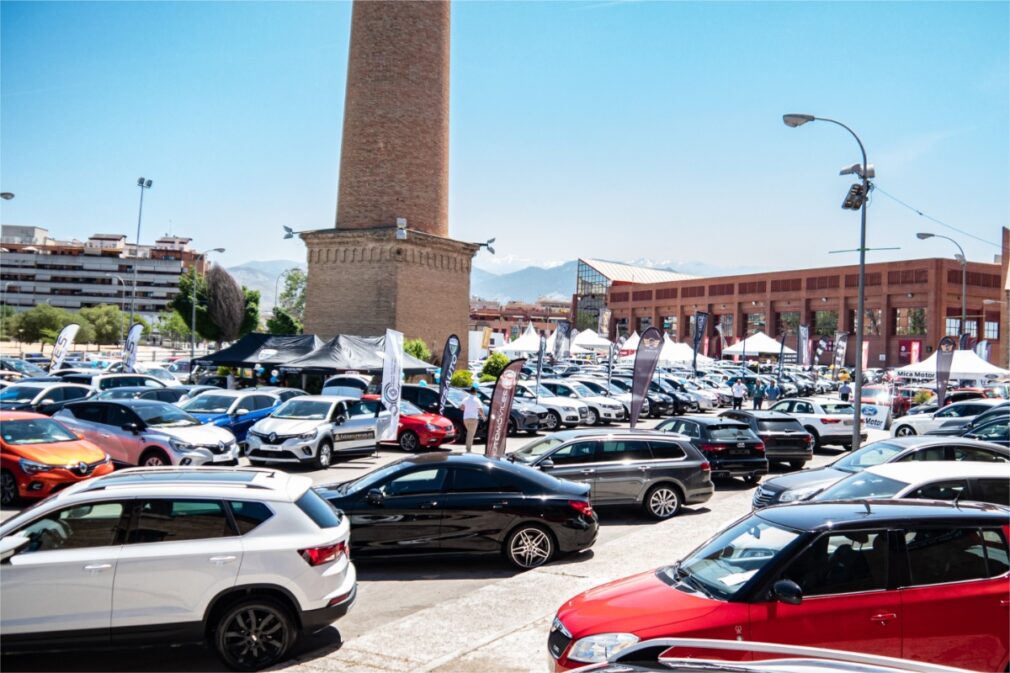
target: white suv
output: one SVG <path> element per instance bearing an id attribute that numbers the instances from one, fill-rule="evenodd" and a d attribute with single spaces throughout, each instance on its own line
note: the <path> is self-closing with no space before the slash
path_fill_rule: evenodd
<path id="1" fill-rule="evenodd" d="M 238 670 L 255 670 L 281 662 L 300 632 L 318 631 L 345 614 L 356 599 L 356 571 L 348 556 L 349 522 L 311 488 L 311 479 L 270 470 L 243 468 L 160 468 L 131 468 L 71 486 L 0 525 L 0 627 L 6 649 L 50 649 L 91 643 L 114 646 L 141 640 L 161 643 L 208 642 L 228 665 Z"/>

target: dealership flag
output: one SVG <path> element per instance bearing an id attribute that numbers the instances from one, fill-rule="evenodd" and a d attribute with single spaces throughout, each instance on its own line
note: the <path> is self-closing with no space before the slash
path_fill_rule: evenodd
<path id="1" fill-rule="evenodd" d="M 457 335 L 453 334 L 448 337 L 443 350 L 439 383 L 439 414 L 444 416 L 444 410 L 447 397 L 448 388 L 458 360 L 460 352 L 460 340 Z"/>
<path id="2" fill-rule="evenodd" d="M 503 369 L 496 382 L 491 398 L 487 431 L 487 439 L 485 455 L 491 458 L 499 458 L 504 455 L 510 415 L 519 378 L 519 372 L 526 361 L 524 357 L 512 361 Z"/>
<path id="3" fill-rule="evenodd" d="M 543 363 L 545 355 L 547 339 L 544 335 L 541 334 L 539 342 L 538 358 L 536 376 L 536 387 L 535 402 L 539 404 L 539 395 Z"/>
<path id="4" fill-rule="evenodd" d="M 910 348 L 910 363 L 913 364 L 920 362 L 921 350 L 921 341 L 912 341 Z"/>
<path id="5" fill-rule="evenodd" d="M 135 371 L 135 365 L 137 357 L 137 351 L 143 330 L 143 325 L 140 323 L 135 323 L 130 329 L 127 334 L 122 355 L 123 369 L 124 373 L 131 373 Z"/>
<path id="6" fill-rule="evenodd" d="M 600 311 L 598 323 L 598 334 L 606 338 L 609 334 L 609 328 L 612 315 L 612 311 L 609 309 L 605 309 Z"/>
<path id="7" fill-rule="evenodd" d="M 60 333 L 55 343 L 51 358 L 49 371 L 54 372 L 60 368 L 68 351 L 72 347 L 75 338 L 80 328 L 80 324 L 72 323 L 65 326 Z"/>
<path id="8" fill-rule="evenodd" d="M 983 340 L 978 342 L 974 349 L 975 352 L 979 357 L 988 362 L 989 360 L 991 349 L 991 344 L 989 340 Z"/>
<path id="9" fill-rule="evenodd" d="M 797 338 L 797 351 L 800 355 L 800 365 L 805 368 L 811 365 L 809 337 L 809 325 L 800 325 L 798 329 Z"/>
<path id="10" fill-rule="evenodd" d="M 399 406 L 402 382 L 403 340 L 403 333 L 387 328 L 385 338 L 385 351 L 384 355 L 382 385 L 381 390 L 383 403 L 389 413 L 388 424 L 377 429 L 378 440 L 396 440 L 399 422 Z"/>
<path id="11" fill-rule="evenodd" d="M 784 352 L 786 339 L 787 335 L 784 332 L 781 337 L 780 349 L 778 365 L 778 371 L 777 378 L 781 380 L 783 371 L 784 359 Z"/>
<path id="12" fill-rule="evenodd" d="M 864 341 L 862 345 L 862 369 L 864 370 L 868 367 L 869 351 L 869 343 Z"/>
<path id="13" fill-rule="evenodd" d="M 965 332 L 960 335 L 958 350 L 971 350 L 973 346 L 972 342 L 973 338 L 970 333 Z"/>
<path id="14" fill-rule="evenodd" d="M 657 327 L 651 326 L 642 333 L 635 358 L 631 393 L 632 397 L 630 408 L 630 425 L 632 429 L 635 427 L 663 347 L 663 339 L 660 331 Z"/>
<path id="15" fill-rule="evenodd" d="M 558 322 L 555 332 L 555 341 L 552 355 L 555 360 L 560 360 L 568 354 L 570 348 L 569 343 L 571 326 L 570 321 L 562 320 Z"/>
<path id="16" fill-rule="evenodd" d="M 836 332 L 834 344 L 834 365 L 833 378 L 837 380 L 839 368 L 844 367 L 848 338 L 848 333 L 840 332 Z"/>
<path id="17" fill-rule="evenodd" d="M 936 382 L 938 407 L 943 407 L 945 400 L 952 362 L 957 343 L 953 337 L 949 336 L 945 336 L 939 340 L 936 356 Z"/>
<path id="18" fill-rule="evenodd" d="M 696 311 L 694 325 L 693 348 L 694 349 L 692 370 L 697 374 L 697 353 L 703 337 L 706 331 L 709 313 L 701 311 Z"/>

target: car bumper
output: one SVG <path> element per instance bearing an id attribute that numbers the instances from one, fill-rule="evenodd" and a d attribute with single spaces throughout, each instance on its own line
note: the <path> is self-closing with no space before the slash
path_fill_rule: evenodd
<path id="1" fill-rule="evenodd" d="M 114 471 L 114 465 L 110 462 L 98 466 L 88 474 L 82 476 L 65 469 L 58 469 L 31 475 L 21 472 L 16 475 L 19 497 L 26 499 L 42 498 L 62 489 L 85 480 L 105 475 Z"/>
<path id="2" fill-rule="evenodd" d="M 237 442 L 231 449 L 227 449 L 222 453 L 213 453 L 211 450 L 202 448 L 185 452 L 177 455 L 177 460 L 179 465 L 189 466 L 212 465 L 221 465 L 236 464 L 241 454 Z M 167 451 L 171 455 L 173 451 Z"/>
<path id="3" fill-rule="evenodd" d="M 686 491 L 684 500 L 687 505 L 701 504 L 706 502 L 711 499 L 715 489 L 713 484 L 711 481 L 699 487 Z"/>
<path id="4" fill-rule="evenodd" d="M 539 416 L 535 415 L 523 416 L 517 420 L 516 426 L 519 431 L 534 431 L 540 428 Z"/>
<path id="5" fill-rule="evenodd" d="M 573 519 L 554 529 L 557 539 L 559 552 L 568 553 L 583 550 L 592 546 L 596 541 L 599 529 L 598 517 L 594 514 L 591 521 L 581 516 L 576 519 Z"/>
<path id="6" fill-rule="evenodd" d="M 254 460 L 266 462 L 293 463 L 305 463 L 315 459 L 317 450 L 316 439 L 306 440 L 289 439 L 280 444 L 268 444 L 257 438 L 250 436 L 247 447 L 246 456 Z"/>
<path id="7" fill-rule="evenodd" d="M 624 414 L 623 407 L 622 409 L 600 409 L 599 415 L 602 420 L 615 421 L 623 420 Z"/>
<path id="8" fill-rule="evenodd" d="M 733 477 L 742 477 L 752 475 L 764 475 L 768 473 L 769 468 L 767 459 L 763 458 L 731 459 L 714 459 L 707 454 L 711 467 L 711 472 L 713 477 L 722 477 L 726 476 Z"/>
<path id="9" fill-rule="evenodd" d="M 354 606 L 357 596 L 357 586 L 356 582 L 351 586 L 350 591 L 330 597 L 327 606 L 319 609 L 304 611 L 300 615 L 302 631 L 308 633 L 314 633 L 320 631 L 341 618 Z"/>

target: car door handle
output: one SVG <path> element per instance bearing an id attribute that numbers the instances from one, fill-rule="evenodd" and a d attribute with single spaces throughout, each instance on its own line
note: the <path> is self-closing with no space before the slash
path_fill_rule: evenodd
<path id="1" fill-rule="evenodd" d="M 893 620 L 897 618 L 897 614 L 892 612 L 882 612 L 876 614 L 871 617 L 871 621 L 878 621 L 882 623 L 882 624 L 888 621 Z"/>
<path id="2" fill-rule="evenodd" d="M 651 469 L 651 466 L 645 465 L 639 466 L 639 468 L 642 471 L 647 471 Z"/>
<path id="3" fill-rule="evenodd" d="M 437 501 L 432 501 L 432 502 L 420 504 L 419 507 L 421 509 L 431 509 L 438 506 L 438 505 Z"/>
<path id="4" fill-rule="evenodd" d="M 582 469 L 580 472 L 587 475 L 596 473 L 594 469 Z"/>
<path id="5" fill-rule="evenodd" d="M 506 506 L 507 502 L 498 502 L 500 503 L 496 503 L 492 504 L 491 509 L 496 510 L 502 510 Z"/>
<path id="6" fill-rule="evenodd" d="M 83 567 L 83 570 L 87 572 L 92 574 L 96 574 L 112 568 L 112 564 L 93 564 L 91 565 L 87 565 Z"/>
<path id="7" fill-rule="evenodd" d="M 231 555 L 227 555 L 223 556 L 218 556 L 210 557 L 209 560 L 212 564 L 220 566 L 235 561 L 237 558 L 237 556 Z"/>

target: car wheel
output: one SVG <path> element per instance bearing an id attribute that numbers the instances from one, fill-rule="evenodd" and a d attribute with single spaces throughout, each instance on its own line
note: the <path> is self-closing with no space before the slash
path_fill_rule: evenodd
<path id="1" fill-rule="evenodd" d="M 594 426 L 600 424 L 600 419 L 598 414 L 596 410 L 590 407 L 588 410 L 587 419 L 587 424 Z"/>
<path id="2" fill-rule="evenodd" d="M 333 450 L 332 443 L 328 440 L 322 442 L 318 448 L 315 460 L 315 466 L 319 469 L 326 469 L 330 467 L 333 456 Z"/>
<path id="3" fill-rule="evenodd" d="M 644 507 L 647 513 L 653 518 L 659 520 L 669 519 L 677 514 L 680 508 L 680 497 L 676 487 L 670 484 L 658 484 L 649 490 L 644 501 Z"/>
<path id="4" fill-rule="evenodd" d="M 245 600 L 227 609 L 214 627 L 214 647 L 221 659 L 231 668 L 243 671 L 254 671 L 269 667 L 282 660 L 294 643 L 296 636 L 295 624 L 288 611 L 276 602 L 264 598 Z"/>
<path id="5" fill-rule="evenodd" d="M 762 476 L 758 474 L 748 474 L 743 479 L 744 483 L 750 485 L 754 485 L 758 484 Z"/>
<path id="6" fill-rule="evenodd" d="M 806 461 L 800 460 L 787 461 L 787 465 L 793 470 L 801 470 L 805 464 Z"/>
<path id="7" fill-rule="evenodd" d="M 143 453 L 138 464 L 143 467 L 161 467 L 171 465 L 169 458 L 161 449 L 154 448 L 150 448 Z"/>
<path id="8" fill-rule="evenodd" d="M 516 421 L 514 419 L 510 418 L 508 422 L 507 433 L 508 436 L 514 436 L 517 434 L 518 430 Z"/>
<path id="9" fill-rule="evenodd" d="M 15 477 L 9 470 L 3 470 L 0 474 L 0 504 L 6 506 L 14 504 L 17 500 L 18 496 L 18 489 Z"/>
<path id="10" fill-rule="evenodd" d="M 897 428 L 895 432 L 895 436 L 902 437 L 909 436 L 913 436 L 917 434 L 915 430 L 911 427 L 906 425 L 902 425 Z"/>
<path id="11" fill-rule="evenodd" d="M 414 452 L 418 450 L 419 444 L 419 439 L 416 433 L 407 429 L 406 431 L 402 433 L 399 439 L 399 444 L 401 449 L 407 452 Z"/>
<path id="12" fill-rule="evenodd" d="M 553 410 L 550 410 L 545 421 L 545 429 L 549 431 L 557 431 L 561 425 L 561 418 L 559 413 Z"/>
<path id="13" fill-rule="evenodd" d="M 465 444 L 467 432 L 464 425 L 456 425 L 456 438 L 455 442 L 458 444 Z"/>
<path id="14" fill-rule="evenodd" d="M 819 435 L 816 430 L 810 427 L 806 427 L 805 430 L 812 436 L 813 440 L 813 450 L 816 451 L 821 448 L 821 444 Z"/>
<path id="15" fill-rule="evenodd" d="M 504 550 L 505 555 L 511 564 L 520 569 L 525 570 L 535 568 L 548 562 L 554 554 L 554 542 L 549 532 L 540 526 L 532 525 L 526 525 L 518 528 L 506 539 Z"/>

